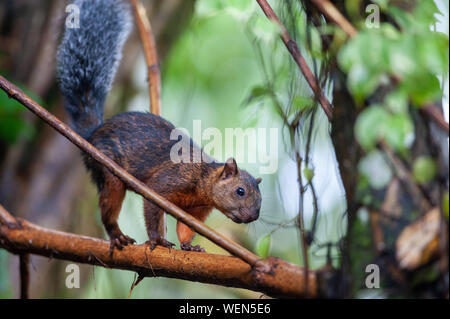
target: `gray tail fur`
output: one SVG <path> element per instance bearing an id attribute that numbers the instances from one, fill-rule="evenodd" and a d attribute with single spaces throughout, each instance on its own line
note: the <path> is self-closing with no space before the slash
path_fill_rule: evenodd
<path id="1" fill-rule="evenodd" d="M 57 55 L 57 61 L 58 77 L 62 94 L 64 98 L 64 106 L 69 116 L 70 122 L 75 131 L 83 137 L 88 138 L 103 122 L 104 103 L 122 56 L 122 49 L 132 27 L 132 17 L 129 4 L 126 0 L 76 0 L 73 4 L 79 8 L 79 28 L 73 28 L 67 27 Z"/>

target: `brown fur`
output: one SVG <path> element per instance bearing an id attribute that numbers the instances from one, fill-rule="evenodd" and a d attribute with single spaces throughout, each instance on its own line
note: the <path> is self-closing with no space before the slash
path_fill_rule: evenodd
<path id="1" fill-rule="evenodd" d="M 170 134 L 174 126 L 160 117 L 150 114 L 133 112 L 120 114 L 112 118 L 96 130 L 89 139 L 92 144 L 123 167 L 131 174 L 145 183 L 153 190 L 203 222 L 215 207 L 235 222 L 250 222 L 258 218 L 261 201 L 258 185 L 260 179 L 256 180 L 244 170 L 240 170 L 232 158 L 224 164 L 216 163 L 175 163 L 170 158 L 170 150 L 177 141 L 170 140 Z M 111 245 L 119 248 L 134 241 L 120 231 L 117 220 L 127 187 L 124 183 L 89 157 L 85 156 L 85 161 L 100 192 L 100 206 L 102 214 L 102 220 L 111 239 Z M 153 248 L 157 244 L 168 246 L 172 245 L 158 234 L 165 233 L 160 222 L 163 211 L 150 201 L 144 200 L 144 213 L 149 242 Z M 184 224 L 178 222 L 177 233 L 183 250 L 202 250 L 197 246 L 192 248 L 191 243 L 195 233 Z M 239 196 L 236 191 L 239 187 L 245 190 L 245 196 Z M 191 140 L 190 149 L 200 149 Z"/>

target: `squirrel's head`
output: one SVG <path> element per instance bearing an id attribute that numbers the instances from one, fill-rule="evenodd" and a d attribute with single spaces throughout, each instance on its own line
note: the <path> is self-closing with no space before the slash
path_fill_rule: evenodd
<path id="1" fill-rule="evenodd" d="M 258 185 L 261 181 L 261 178 L 254 179 L 247 171 L 238 168 L 234 158 L 230 158 L 224 165 L 218 169 L 218 175 L 214 177 L 216 179 L 212 185 L 212 200 L 214 201 L 216 208 L 236 223 L 250 223 L 258 218 L 261 205 L 261 195 Z"/>

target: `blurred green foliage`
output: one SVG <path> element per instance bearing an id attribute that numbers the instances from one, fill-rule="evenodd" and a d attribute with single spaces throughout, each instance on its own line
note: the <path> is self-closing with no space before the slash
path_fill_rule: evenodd
<path id="1" fill-rule="evenodd" d="M 2 269 L 2 271 L 0 271 L 0 299 L 5 298 L 9 298 L 13 297 L 12 294 L 10 275 L 9 268 L 9 253 L 5 250 L 1 249 L 3 250 L 0 250 L 0 269 Z"/>
<path id="2" fill-rule="evenodd" d="M 4 91 L 0 91 L 0 140 L 2 140 L 9 144 L 12 144 L 16 142 L 21 135 L 26 138 L 30 138 L 33 136 L 34 132 L 33 128 L 31 127 L 25 122 L 23 114 L 26 112 L 28 112 L 25 107 L 15 100 L 8 97 L 8 95 Z M 19 85 L 20 88 L 27 94 L 31 96 L 36 102 L 40 99 L 26 89 Z M 0 71 L 1 75 L 3 73 Z"/>
<path id="3" fill-rule="evenodd" d="M 269 256 L 271 245 L 271 235 L 269 234 L 266 235 L 260 238 L 258 242 L 255 251 L 256 249 L 256 254 L 262 258 L 265 258 Z"/>
<path id="4" fill-rule="evenodd" d="M 264 16 L 254 0 L 197 0 L 194 18 L 177 41 L 163 64 L 162 85 L 163 116 L 179 127 L 184 127 L 191 131 L 193 120 L 201 119 L 203 127 L 229 128 L 259 126 L 275 126 L 283 129 L 283 116 L 304 126 L 297 143 L 303 145 L 308 125 L 300 121 L 308 116 L 316 106 L 308 88 L 278 36 L 280 30 Z M 376 206 L 371 189 L 384 187 L 390 172 L 381 161 L 374 148 L 381 137 L 395 150 L 406 154 L 416 133 L 409 111 L 410 102 L 418 107 L 443 97 L 438 78 L 448 75 L 449 37 L 430 28 L 438 11 L 433 1 L 418 1 L 416 9 L 411 14 L 393 6 L 389 0 L 375 0 L 384 12 L 392 16 L 402 29 L 397 31 L 391 24 L 381 23 L 379 30 L 362 27 L 357 36 L 347 42 L 342 31 L 332 26 L 318 30 L 312 27 L 309 35 L 305 30 L 305 14 L 299 14 L 292 27 L 297 31 L 296 39 L 301 45 L 309 66 L 315 58 L 319 65 L 323 56 L 319 31 L 335 34 L 329 52 L 337 54 L 339 65 L 348 75 L 348 87 L 358 106 L 367 105 L 361 112 L 354 128 L 355 136 L 367 154 L 360 166 L 357 196 L 359 203 Z M 298 200 L 298 190 L 294 187 L 284 187 L 289 179 L 280 172 L 285 167 L 288 177 L 294 176 L 292 164 L 292 148 L 279 153 L 280 171 L 272 176 L 264 176 L 261 188 L 263 199 L 261 216 L 272 222 L 258 221 L 247 226 L 235 224 L 216 211 L 207 221 L 208 225 L 252 250 L 262 257 L 272 255 L 302 265 L 298 233 L 288 204 Z M 331 254 L 336 265 L 340 256 L 337 243 L 345 234 L 345 220 L 342 190 L 319 175 L 330 175 L 329 166 L 312 161 L 301 171 L 307 182 L 315 181 L 322 202 L 332 202 L 332 208 L 322 209 L 318 217 L 316 241 L 310 248 L 310 267 L 314 269 L 323 266 L 326 256 L 324 246 L 317 244 L 333 242 Z M 133 290 L 132 298 L 208 298 L 259 297 L 257 293 L 166 278 L 146 279 Z M 126 298 L 135 275 L 131 272 L 87 266 L 82 291 L 71 291 L 61 287 L 60 297 Z M 354 224 L 351 244 L 358 255 L 351 267 L 357 284 L 364 283 L 366 265 L 374 259 L 367 211 L 360 211 Z M 23 107 L 0 92 L 0 139 L 13 144 L 20 136 L 31 137 L 33 133 L 23 121 Z M 119 222 L 123 231 L 136 239 L 140 243 L 147 239 L 142 216 L 142 199 L 134 194 L 128 194 L 123 206 Z M 319 118 L 313 142 L 315 150 L 330 149 L 327 120 L 324 116 Z M 431 159 L 418 159 L 414 166 L 414 175 L 418 181 L 427 182 L 435 176 Z M 398 76 L 400 84 L 389 91 L 383 100 L 374 102 L 372 98 L 378 86 L 387 84 L 393 75 Z M 0 271 L 0 298 L 11 296 L 10 273 Z M 210 253 L 225 253 L 221 249 L 197 235 L 194 243 L 203 246 Z M 174 219 L 168 216 L 168 241 L 177 242 Z M 6 269 L 7 254 L 0 250 L 0 269 Z M 241 166 L 256 175 L 258 164 L 245 164 Z M 304 200 L 309 203 L 304 211 L 312 212 L 311 195 L 306 193 Z M 448 192 L 441 202 L 448 217 Z M 268 73 L 260 65 L 261 60 L 271 61 Z M 222 162 L 234 151 L 224 149 Z M 323 160 L 334 165 L 334 158 L 325 156 Z M 97 223 L 101 228 L 100 213 L 95 214 Z M 148 103 L 143 103 L 140 110 L 147 110 Z M 146 86 L 139 95 L 146 96 Z M 271 109 L 261 107 L 270 104 Z M 145 73 L 141 81 L 145 84 Z"/>
<path id="5" fill-rule="evenodd" d="M 436 175 L 437 171 L 437 167 L 435 162 L 431 157 L 425 156 L 421 156 L 414 161 L 413 168 L 413 174 L 416 181 L 421 184 L 424 184 L 431 181 Z"/>
<path id="6" fill-rule="evenodd" d="M 347 86 L 352 95 L 357 106 L 363 108 L 358 116 L 354 129 L 355 137 L 365 152 L 359 164 L 359 171 L 357 197 L 360 204 L 373 208 L 381 208 L 381 191 L 385 191 L 392 174 L 391 170 L 376 148 L 380 139 L 384 141 L 411 166 L 415 181 L 420 184 L 432 183 L 438 174 L 436 159 L 428 156 L 413 157 L 410 151 L 417 134 L 423 134 L 415 131 L 413 116 L 415 107 L 419 108 L 440 101 L 443 97 L 442 81 L 448 78 L 449 58 L 449 45 L 448 30 L 446 34 L 436 31 L 437 17 L 442 15 L 434 1 L 418 1 L 407 3 L 401 9 L 396 1 L 382 0 L 375 0 L 384 15 L 390 17 L 390 23 L 380 23 L 380 28 L 369 28 L 360 18 L 358 34 L 343 45 L 337 55 L 339 66 L 347 75 Z M 368 211 L 360 209 L 351 231 L 353 279 L 356 296 L 364 291 L 364 278 L 358 270 L 366 263 L 374 262 L 376 255 L 371 252 L 372 240 L 366 235 L 371 232 L 368 221 Z M 411 289 L 415 289 L 419 284 L 430 283 L 438 279 L 439 273 L 434 267 L 427 267 L 408 279 Z M 386 251 L 390 250 L 394 251 L 396 236 L 403 226 L 401 222 L 383 222 Z M 418 212 L 405 201 L 399 198 L 404 214 L 400 217 L 411 221 L 418 217 Z M 443 196 L 443 211 L 448 205 L 448 194 Z M 382 294 L 395 297 L 387 288 Z M 356 13 L 360 7 L 354 1 L 356 8 L 349 6 Z M 448 17 L 448 0 L 446 6 Z"/>
<path id="7" fill-rule="evenodd" d="M 364 150 L 369 151 L 376 147 L 381 138 L 388 143 L 394 150 L 402 154 L 406 154 L 414 139 L 414 127 L 408 106 L 411 104 L 421 108 L 426 103 L 432 103 L 442 98 L 443 92 L 439 80 L 448 76 L 449 58 L 449 40 L 448 35 L 435 30 L 436 16 L 441 15 L 434 1 L 419 1 L 414 4 L 412 12 L 408 12 L 396 6 L 393 1 L 374 1 L 380 5 L 382 12 L 392 17 L 398 25 L 399 29 L 388 23 L 381 23 L 379 28 L 368 28 L 362 23 L 362 28 L 356 36 L 343 45 L 338 54 L 339 66 L 348 74 L 347 83 L 349 89 L 358 105 L 368 104 L 358 117 L 355 127 L 355 136 Z M 423 170 L 432 170 L 432 165 L 421 165 L 427 163 L 419 161 L 415 164 L 419 179 L 425 176 Z M 382 92 L 374 91 L 381 86 L 389 86 L 385 97 L 381 101 L 372 99 L 374 95 L 381 96 Z M 388 83 L 398 81 L 397 86 Z"/>

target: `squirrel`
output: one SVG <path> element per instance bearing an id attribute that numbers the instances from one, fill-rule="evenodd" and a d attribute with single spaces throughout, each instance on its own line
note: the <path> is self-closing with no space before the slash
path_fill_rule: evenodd
<path id="1" fill-rule="evenodd" d="M 248 223 L 258 219 L 261 203 L 259 185 L 261 178 L 256 179 L 244 170 L 239 169 L 234 159 L 230 158 L 224 163 L 217 163 L 189 138 L 191 155 L 194 150 L 200 151 L 206 161 L 185 163 L 176 163 L 170 159 L 171 148 L 179 141 L 170 139 L 171 132 L 176 128 L 169 122 L 158 115 L 141 112 L 126 112 L 114 116 L 104 122 L 103 116 L 105 99 L 112 83 L 122 55 L 122 49 L 132 28 L 131 8 L 127 2 L 122 0 L 77 0 L 73 3 L 80 8 L 79 28 L 66 28 L 57 55 L 57 68 L 59 84 L 63 98 L 63 102 L 71 127 L 99 150 L 157 193 L 204 223 L 214 207 L 236 223 Z M 128 186 L 117 177 L 87 154 L 83 153 L 84 163 L 98 189 L 102 222 L 110 239 L 110 253 L 114 248 L 121 249 L 127 245 L 135 243 L 134 239 L 122 233 L 118 224 L 118 218 Z M 175 245 L 164 238 L 165 231 L 161 217 L 165 212 L 153 202 L 144 199 L 144 217 L 150 246 L 152 250 L 158 245 L 170 248 Z M 196 232 L 178 220 L 176 229 L 181 249 L 191 251 L 205 251 L 199 245 L 193 246 L 192 241 Z"/>

